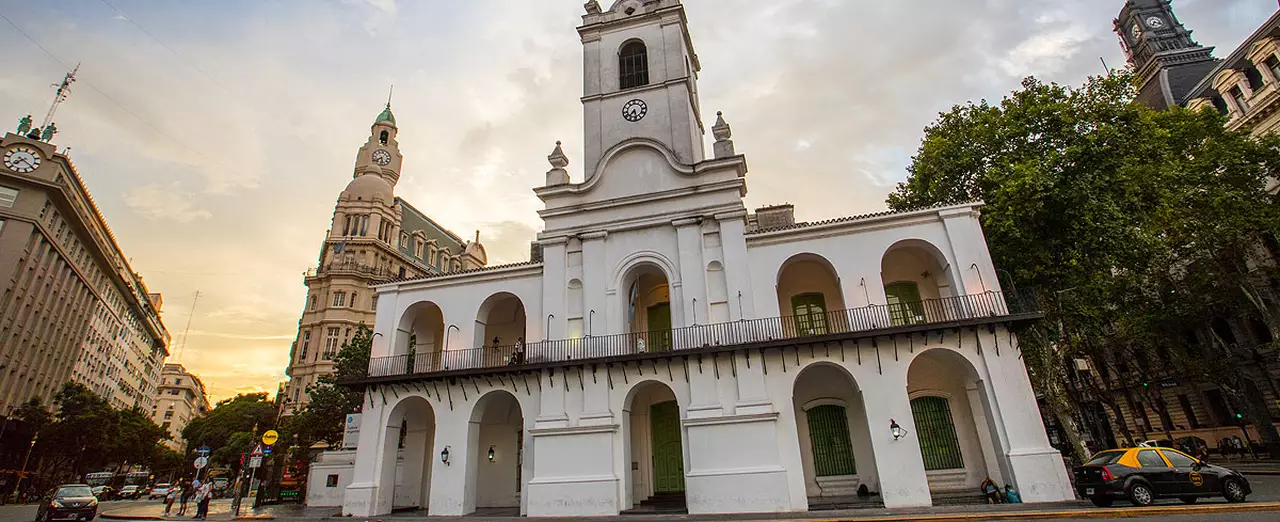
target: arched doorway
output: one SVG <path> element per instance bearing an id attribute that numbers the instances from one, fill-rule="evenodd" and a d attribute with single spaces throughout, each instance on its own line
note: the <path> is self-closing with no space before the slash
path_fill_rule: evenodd
<path id="1" fill-rule="evenodd" d="M 807 367 L 797 376 L 793 389 L 793 402 L 807 495 L 811 506 L 836 497 L 855 496 L 860 485 L 866 485 L 869 491 L 878 492 L 879 484 L 862 395 L 853 379 L 843 368 L 827 363 L 816 363 Z"/>
<path id="2" fill-rule="evenodd" d="M 624 507 L 646 506 L 650 511 L 677 512 L 685 509 L 685 468 L 682 436 L 681 413 L 675 394 L 668 385 L 654 381 L 649 381 L 636 385 L 629 394 L 623 414 L 628 425 L 625 435 L 626 456 L 631 467 L 626 482 L 629 495 Z"/>
<path id="3" fill-rule="evenodd" d="M 844 314 L 845 304 L 837 273 L 829 261 L 821 256 L 806 253 L 793 256 L 783 263 L 779 270 L 776 288 L 780 315 L 784 317 L 783 329 L 788 336 L 820 335 L 848 330 Z"/>
<path id="4" fill-rule="evenodd" d="M 951 350 L 939 348 L 920 353 L 911 363 L 907 376 L 907 390 L 915 426 L 915 438 L 918 442 L 931 492 L 976 491 L 985 478 L 990 477 L 998 484 L 1004 484 L 994 447 L 998 439 L 994 438 L 986 394 L 975 370 L 964 356 Z"/>
<path id="5" fill-rule="evenodd" d="M 526 331 L 526 316 L 524 304 L 516 295 L 506 292 L 499 292 L 488 297 L 479 308 L 475 322 L 473 347 L 483 347 L 484 366 L 491 367 L 517 363 L 522 355 Z"/>
<path id="6" fill-rule="evenodd" d="M 414 373 L 437 371 L 443 368 L 442 357 L 444 349 L 444 322 L 442 310 L 435 302 L 423 301 L 411 305 L 405 312 L 397 329 L 397 337 L 391 349 L 391 355 L 409 355 L 405 362 L 405 370 Z"/>
<path id="7" fill-rule="evenodd" d="M 467 512 L 483 510 L 483 514 L 495 516 L 519 516 L 526 475 L 523 470 L 524 430 L 524 421 L 522 409 L 516 397 L 507 391 L 497 390 L 486 394 L 478 400 L 471 416 L 468 437 L 471 453 L 467 461 L 467 479 L 469 488 Z"/>
<path id="8" fill-rule="evenodd" d="M 410 508 L 428 509 L 435 429 L 435 416 L 433 408 L 425 398 L 414 396 L 407 396 L 392 408 L 383 427 L 383 439 L 379 482 L 378 513 L 390 513 L 393 509 Z"/>
<path id="9" fill-rule="evenodd" d="M 882 259 L 882 281 L 887 302 L 887 313 L 890 324 L 897 326 L 958 319 L 966 316 L 965 306 L 953 299 L 943 299 L 954 295 L 955 287 L 951 279 L 952 268 L 940 251 L 930 243 L 919 240 L 905 240 L 895 244 L 888 249 Z"/>
<path id="10" fill-rule="evenodd" d="M 623 280 L 625 317 L 627 331 L 633 335 L 633 345 L 636 352 L 670 351 L 673 345 L 672 330 L 672 309 L 669 284 L 666 274 L 657 266 L 646 263 L 633 267 Z"/>

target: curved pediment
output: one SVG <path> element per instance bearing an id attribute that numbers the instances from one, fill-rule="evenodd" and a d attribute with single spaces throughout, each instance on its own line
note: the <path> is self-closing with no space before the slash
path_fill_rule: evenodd
<path id="1" fill-rule="evenodd" d="M 596 168 L 584 182 L 563 187 L 569 192 L 580 194 L 591 193 L 605 198 L 638 194 L 644 194 L 687 187 L 696 184 L 694 166 L 680 162 L 672 151 L 656 140 L 645 138 L 633 138 L 616 145 L 605 152 Z"/>

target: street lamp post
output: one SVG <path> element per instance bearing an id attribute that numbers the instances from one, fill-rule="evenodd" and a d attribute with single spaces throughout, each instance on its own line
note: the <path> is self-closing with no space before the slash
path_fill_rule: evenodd
<path id="1" fill-rule="evenodd" d="M 24 458 L 21 470 L 17 478 L 14 489 L 12 494 L 16 503 L 22 481 L 25 475 L 28 462 L 32 451 L 38 439 L 38 432 L 31 439 L 28 450 Z"/>

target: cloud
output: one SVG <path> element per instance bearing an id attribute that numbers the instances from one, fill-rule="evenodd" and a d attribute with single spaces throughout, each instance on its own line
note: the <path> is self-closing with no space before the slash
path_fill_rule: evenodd
<path id="1" fill-rule="evenodd" d="M 124 201 L 127 206 L 144 217 L 151 220 L 169 220 L 181 223 L 189 223 L 197 219 L 209 219 L 213 215 L 208 211 L 194 207 L 191 194 L 182 192 L 177 181 L 164 185 L 153 184 L 137 187 L 125 193 Z"/>

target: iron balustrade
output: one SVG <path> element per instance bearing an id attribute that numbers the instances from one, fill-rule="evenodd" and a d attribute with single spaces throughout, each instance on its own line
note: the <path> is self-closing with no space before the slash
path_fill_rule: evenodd
<path id="1" fill-rule="evenodd" d="M 887 304 L 876 304 L 822 313 L 752 319 L 688 326 L 664 330 L 615 334 L 502 345 L 491 345 L 468 349 L 420 352 L 371 358 L 367 377 L 426 374 L 450 371 L 540 365 L 700 348 L 704 348 L 852 333 L 1040 312 L 1034 292 L 1012 293 L 989 291 L 983 293 Z"/>

